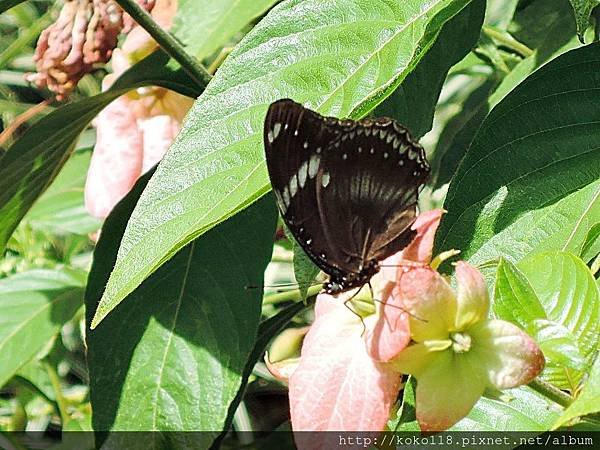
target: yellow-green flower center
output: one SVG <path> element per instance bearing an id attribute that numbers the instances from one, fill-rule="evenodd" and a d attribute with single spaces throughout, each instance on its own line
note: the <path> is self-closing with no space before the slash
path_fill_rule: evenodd
<path id="1" fill-rule="evenodd" d="M 471 338 L 468 334 L 462 333 L 453 333 L 451 336 L 452 344 L 452 348 L 455 353 L 465 353 L 469 351 L 471 347 Z"/>

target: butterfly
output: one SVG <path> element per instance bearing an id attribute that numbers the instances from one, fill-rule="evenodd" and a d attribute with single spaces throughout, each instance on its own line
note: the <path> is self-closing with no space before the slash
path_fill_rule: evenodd
<path id="1" fill-rule="evenodd" d="M 365 285 L 380 269 L 379 262 L 407 246 L 417 233 L 410 228 L 416 217 L 418 191 L 428 177 L 430 169 L 423 149 L 411 136 L 408 130 L 393 119 L 385 118 L 354 120 L 325 117 L 289 99 L 282 99 L 270 104 L 264 123 L 264 140 L 267 168 L 280 212 L 287 227 L 306 254 L 330 279 L 323 284 L 324 291 L 332 295 Z"/>

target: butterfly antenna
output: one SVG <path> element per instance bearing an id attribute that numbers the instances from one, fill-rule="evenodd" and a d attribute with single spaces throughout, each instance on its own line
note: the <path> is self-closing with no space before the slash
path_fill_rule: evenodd
<path id="1" fill-rule="evenodd" d="M 280 283 L 282 284 L 272 285 L 246 285 L 245 288 L 247 290 L 258 289 L 271 288 L 290 287 L 295 288 L 299 288 L 301 284 L 295 283 Z"/>

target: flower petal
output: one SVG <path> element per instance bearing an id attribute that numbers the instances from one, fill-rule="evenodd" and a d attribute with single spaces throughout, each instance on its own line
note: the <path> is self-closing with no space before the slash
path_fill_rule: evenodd
<path id="1" fill-rule="evenodd" d="M 384 260 L 381 265 L 382 267 L 380 273 L 385 281 L 391 282 L 395 282 L 398 277 L 403 264 L 418 263 L 426 264 L 431 262 L 433 245 L 434 239 L 441 217 L 444 212 L 441 208 L 425 212 L 418 215 L 411 228 L 417 232 L 416 236 L 413 240 L 407 247 Z"/>
<path id="2" fill-rule="evenodd" d="M 319 295 L 316 307 L 316 318 L 304 341 L 300 363 L 290 378 L 289 391 L 292 424 L 295 431 L 354 430 L 379 431 L 384 429 L 399 390 L 401 376 L 389 365 L 374 361 L 367 353 L 361 337 L 363 329 L 360 319 L 346 308 L 340 300 L 326 295 Z M 320 439 L 326 439 L 324 434 L 313 434 L 315 441 L 301 442 L 302 448 L 313 449 L 326 448 Z"/>
<path id="3" fill-rule="evenodd" d="M 457 296 L 457 311 L 455 327 L 456 330 L 463 330 L 467 327 L 480 321 L 487 319 L 489 308 L 489 297 L 485 281 L 482 274 L 476 269 L 465 262 L 461 261 L 456 264 Z"/>
<path id="4" fill-rule="evenodd" d="M 96 121 L 97 137 L 88 172 L 85 188 L 85 207 L 91 215 L 98 218 L 105 218 L 113 208 L 129 191 L 141 174 L 143 153 L 142 136 L 137 126 L 136 118 L 131 107 L 132 101 L 126 96 L 121 96 L 106 107 L 97 117 Z"/>
<path id="5" fill-rule="evenodd" d="M 159 115 L 138 120 L 138 125 L 143 135 L 143 158 L 142 173 L 145 173 L 161 160 L 177 134 L 179 126 L 177 121 L 168 115 Z"/>
<path id="6" fill-rule="evenodd" d="M 415 343 L 405 348 L 392 362 L 393 366 L 398 372 L 412 375 L 418 378 L 426 370 L 434 363 L 438 353 L 429 350 L 426 345 L 419 343 Z"/>
<path id="7" fill-rule="evenodd" d="M 499 389 L 504 389 L 516 387 L 528 383 L 536 377 L 543 369 L 545 362 L 543 354 L 535 341 L 515 325 L 501 320 L 487 320 L 479 323 L 468 329 L 474 341 L 473 352 L 477 352 L 477 357 L 486 368 L 489 386 Z"/>
<path id="8" fill-rule="evenodd" d="M 426 340 L 446 339 L 449 331 L 453 326 L 456 314 L 456 298 L 454 292 L 446 281 L 440 274 L 428 267 L 415 267 L 410 269 L 404 268 L 392 292 L 394 296 L 400 300 L 400 304 L 410 315 L 410 326 L 412 339 L 420 343 Z"/>
<path id="9" fill-rule="evenodd" d="M 477 370 L 472 357 L 467 354 L 458 355 L 449 350 L 438 353 L 433 363 L 417 378 L 416 401 L 416 414 L 419 425 L 422 431 L 441 431 L 449 428 L 467 415 L 485 390 L 485 376 Z"/>
<path id="10" fill-rule="evenodd" d="M 375 319 L 371 319 L 365 333 L 364 338 L 368 354 L 375 360 L 383 362 L 388 362 L 394 358 L 407 346 L 411 339 L 409 325 L 409 316 L 406 312 L 398 297 L 392 295 L 393 291 L 393 286 L 390 282 L 382 292 L 382 301 L 377 303 L 377 314 Z"/>
<path id="11" fill-rule="evenodd" d="M 413 240 L 402 252 L 402 259 L 411 261 L 429 263 L 432 258 L 432 253 L 435 234 L 439 225 L 444 210 L 440 209 L 435 209 L 419 214 L 411 228 L 417 231 L 417 235 Z"/>

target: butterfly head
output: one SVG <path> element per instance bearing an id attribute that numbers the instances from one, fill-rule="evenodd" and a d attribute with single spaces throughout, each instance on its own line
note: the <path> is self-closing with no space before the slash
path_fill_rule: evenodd
<path id="1" fill-rule="evenodd" d="M 371 260 L 358 273 L 349 273 L 339 276 L 332 276 L 329 281 L 325 282 L 322 286 L 326 294 L 334 295 L 354 288 L 361 287 L 369 282 L 372 277 L 380 270 L 377 260 Z"/>

